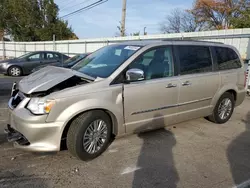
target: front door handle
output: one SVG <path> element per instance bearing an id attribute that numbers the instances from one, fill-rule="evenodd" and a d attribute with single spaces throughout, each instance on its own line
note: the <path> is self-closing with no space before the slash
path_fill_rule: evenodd
<path id="1" fill-rule="evenodd" d="M 190 81 L 186 81 L 182 83 L 182 86 L 187 86 L 191 85 L 191 82 Z"/>
<path id="2" fill-rule="evenodd" d="M 166 88 L 170 88 L 177 87 L 177 84 L 175 84 L 169 83 L 166 87 Z"/>

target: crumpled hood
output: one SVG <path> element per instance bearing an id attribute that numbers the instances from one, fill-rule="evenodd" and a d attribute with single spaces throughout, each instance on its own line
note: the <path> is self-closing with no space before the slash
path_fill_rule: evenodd
<path id="1" fill-rule="evenodd" d="M 62 82 L 74 76 L 78 76 L 90 80 L 94 80 L 94 78 L 73 70 L 64 68 L 51 66 L 47 66 L 47 67 L 41 69 L 27 76 L 20 80 L 18 87 L 20 91 L 26 94 L 28 94 L 45 91 Z"/>

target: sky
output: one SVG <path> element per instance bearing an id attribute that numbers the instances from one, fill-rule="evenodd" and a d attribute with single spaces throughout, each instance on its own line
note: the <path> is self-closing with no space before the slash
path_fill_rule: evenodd
<path id="1" fill-rule="evenodd" d="M 66 18 L 65 18 L 76 34 L 80 39 L 89 38 L 114 37 L 118 31 L 117 27 L 121 19 L 122 9 L 122 0 L 108 0 L 108 1 L 87 11 L 84 11 Z M 178 8 L 186 10 L 192 7 L 193 0 L 127 0 L 126 23 L 126 33 L 128 34 L 138 32 L 142 33 L 145 26 L 147 34 L 160 34 L 160 24 L 166 16 L 170 14 L 171 10 Z M 61 17 L 76 10 L 88 5 L 97 1 L 98 0 L 55 0 L 55 3 L 60 7 L 59 16 Z"/>

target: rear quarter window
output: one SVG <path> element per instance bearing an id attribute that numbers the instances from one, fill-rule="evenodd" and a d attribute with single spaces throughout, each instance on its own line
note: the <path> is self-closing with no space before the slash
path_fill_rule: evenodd
<path id="1" fill-rule="evenodd" d="M 55 58 L 56 59 L 60 59 L 59 55 L 58 54 L 54 54 Z"/>
<path id="2" fill-rule="evenodd" d="M 237 54 L 233 49 L 222 47 L 214 47 L 217 60 L 218 68 L 220 70 L 226 70 L 239 68 L 241 67 L 241 63 L 240 59 Z"/>

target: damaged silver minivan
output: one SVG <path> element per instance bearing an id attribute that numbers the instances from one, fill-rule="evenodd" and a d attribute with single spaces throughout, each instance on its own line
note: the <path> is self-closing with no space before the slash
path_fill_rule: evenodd
<path id="1" fill-rule="evenodd" d="M 12 95 L 9 101 L 10 115 L 6 131 L 8 135 L 8 140 L 14 142 L 15 147 L 31 151 L 45 152 L 50 151 L 59 151 L 64 141 L 71 154 L 82 160 L 89 160 L 98 156 L 107 149 L 112 138 L 127 134 L 154 129 L 199 117 L 205 117 L 216 123 L 224 123 L 229 120 L 235 107 L 241 104 L 246 96 L 244 70 L 238 51 L 233 47 L 219 43 L 177 40 L 178 41 L 142 41 L 116 44 L 104 47 L 91 54 L 70 69 L 55 67 L 46 67 L 24 78 L 17 84 L 13 86 Z"/>

